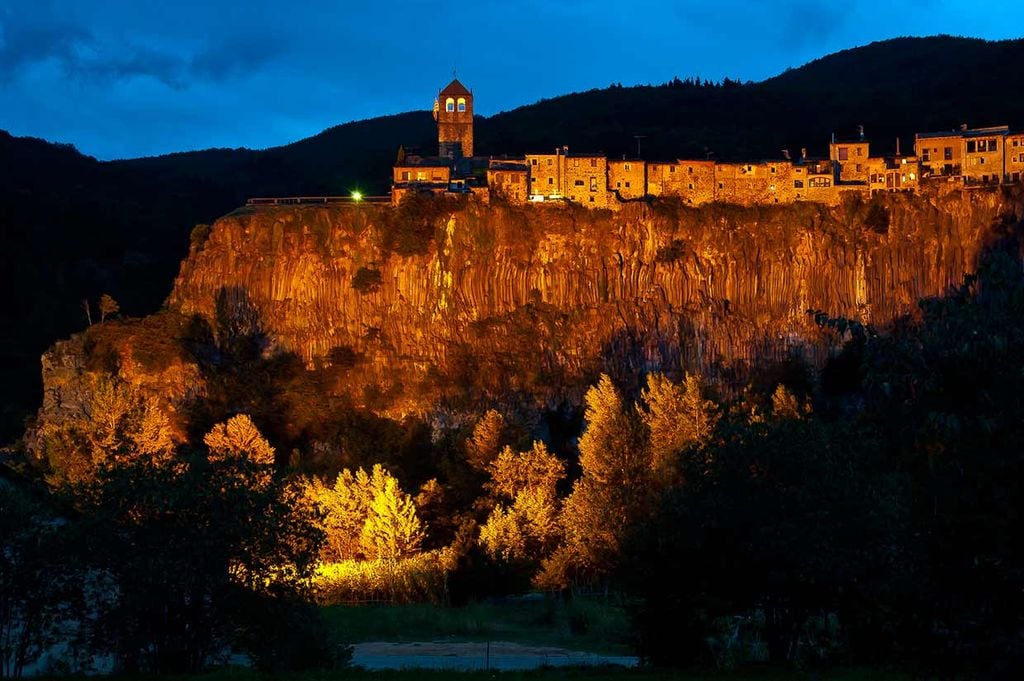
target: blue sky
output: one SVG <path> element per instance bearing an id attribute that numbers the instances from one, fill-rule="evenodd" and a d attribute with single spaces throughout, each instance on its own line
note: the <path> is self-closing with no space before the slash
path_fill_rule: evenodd
<path id="1" fill-rule="evenodd" d="M 477 113 L 487 115 L 556 95 L 619 83 L 625 85 L 666 82 L 676 76 L 759 80 L 832 52 L 895 36 L 948 34 L 997 39 L 1024 37 L 1024 1 L 990 2 L 835 0 L 689 1 L 520 0 L 453 2 L 448 10 L 439 0 L 363 1 L 174 0 L 0 0 L 0 129 L 76 145 L 83 152 L 105 160 L 219 146 L 262 148 L 292 142 L 342 122 L 430 107 L 434 93 L 450 79 L 453 68 L 476 95 Z"/>

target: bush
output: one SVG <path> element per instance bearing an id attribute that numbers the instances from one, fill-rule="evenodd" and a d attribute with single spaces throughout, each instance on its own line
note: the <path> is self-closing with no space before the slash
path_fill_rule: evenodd
<path id="1" fill-rule="evenodd" d="M 382 276 L 380 270 L 364 267 L 360 267 L 357 271 L 352 280 L 352 288 L 362 294 L 371 293 L 379 290 L 382 283 Z"/>
<path id="2" fill-rule="evenodd" d="M 320 565 L 313 580 L 313 589 L 317 602 L 324 605 L 365 602 L 380 602 L 399 603 L 428 602 L 439 605 L 447 603 L 447 581 L 454 562 L 451 551 L 443 549 L 423 553 L 399 560 L 348 560 Z"/>

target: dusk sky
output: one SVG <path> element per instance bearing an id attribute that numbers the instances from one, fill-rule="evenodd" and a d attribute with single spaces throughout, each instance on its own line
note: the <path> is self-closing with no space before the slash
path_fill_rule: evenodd
<path id="1" fill-rule="evenodd" d="M 948 0 L 889 1 L 847 0 L 677 1 L 536 0 L 456 2 L 420 1 L 351 3 L 344 0 L 306 2 L 186 0 L 152 3 L 139 0 L 0 0 L 0 130 L 74 144 L 83 152 L 105 160 L 211 147 L 265 147 L 285 144 L 348 121 L 430 107 L 434 95 L 457 68 L 458 78 L 475 91 L 478 114 L 488 115 L 553 96 L 618 83 L 625 85 L 666 82 L 676 76 L 760 80 L 832 52 L 896 36 L 946 33 L 997 40 L 1024 36 L 1024 4 L 1018 0 L 977 3 Z"/>

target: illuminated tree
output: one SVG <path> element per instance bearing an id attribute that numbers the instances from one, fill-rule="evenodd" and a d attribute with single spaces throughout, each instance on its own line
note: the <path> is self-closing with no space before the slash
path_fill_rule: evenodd
<path id="1" fill-rule="evenodd" d="M 230 457 L 248 457 L 252 462 L 262 465 L 274 464 L 275 450 L 262 435 L 249 416 L 245 414 L 240 414 L 233 417 L 226 422 L 215 425 L 204 438 L 204 443 L 208 448 L 212 459 L 221 460 Z"/>
<path id="2" fill-rule="evenodd" d="M 540 558 L 549 553 L 560 534 L 556 488 L 558 482 L 565 477 L 565 464 L 549 452 L 542 442 L 535 442 L 530 451 L 515 453 L 508 446 L 489 466 L 492 478 L 488 486 L 494 494 L 512 502 L 511 507 L 499 503 L 494 508 L 480 531 L 480 541 L 490 555 L 506 560 L 526 561 Z"/>
<path id="3" fill-rule="evenodd" d="M 390 559 L 399 559 L 417 552 L 423 539 L 423 532 L 411 497 L 400 489 L 396 480 L 389 476 L 384 482 L 383 488 L 377 490 L 369 506 L 369 511 L 360 536 L 360 544 L 365 555 L 369 558 Z"/>
<path id="4" fill-rule="evenodd" d="M 563 462 L 548 451 L 543 442 L 534 442 L 532 448 L 525 452 L 515 452 L 509 447 L 505 447 L 502 451 L 487 467 L 492 478 L 488 485 L 492 493 L 513 501 L 522 491 L 540 491 L 554 496 L 557 483 L 565 477 L 565 466 Z"/>
<path id="5" fill-rule="evenodd" d="M 92 479 L 103 466 L 119 465 L 143 459 L 156 463 L 168 463 L 173 457 L 175 442 L 168 420 L 155 399 L 128 382 L 105 375 L 85 374 L 66 388 L 65 402 L 69 405 L 62 420 L 45 423 L 39 428 L 36 447 L 51 468 L 46 478 L 53 484 L 80 483 Z"/>
<path id="6" fill-rule="evenodd" d="M 104 322 L 107 316 L 115 314 L 119 312 L 119 305 L 114 298 L 105 293 L 99 298 L 99 308 L 101 316 L 101 323 Z"/>
<path id="7" fill-rule="evenodd" d="M 702 398 L 703 382 L 699 376 L 687 374 L 682 385 L 676 384 L 660 374 L 653 374 L 648 377 L 647 387 L 641 394 L 642 408 L 638 407 L 640 415 L 647 429 L 651 468 L 655 483 L 666 485 L 677 482 L 678 454 L 688 447 L 706 444 L 718 420 L 716 403 Z"/>
<path id="8" fill-rule="evenodd" d="M 498 456 L 503 438 L 504 424 L 504 419 L 498 411 L 492 409 L 487 411 L 475 426 L 472 435 L 466 443 L 466 451 L 467 461 L 475 468 L 479 470 L 486 470 L 488 465 Z"/>
<path id="9" fill-rule="evenodd" d="M 807 409 L 802 408 L 795 395 L 792 394 L 784 385 L 779 384 L 771 397 L 772 411 L 773 416 L 777 419 L 797 419 L 802 418 Z"/>
<path id="10" fill-rule="evenodd" d="M 650 462 L 642 436 L 642 425 L 635 409 L 626 409 L 621 397 L 608 376 L 602 375 L 599 383 L 588 391 L 585 397 L 585 410 L 586 429 L 579 442 L 580 462 L 583 472 L 563 506 L 561 522 L 565 537 L 563 549 L 568 557 L 555 557 L 558 564 L 573 567 L 577 574 L 595 576 L 608 573 L 618 559 L 620 542 L 626 530 L 645 514 L 651 503 L 650 476 Z"/>
<path id="11" fill-rule="evenodd" d="M 323 561 L 338 561 L 356 558 L 399 557 L 417 551 L 423 537 L 422 526 L 416 514 L 415 505 L 409 495 L 401 491 L 396 479 L 380 465 L 376 463 L 369 473 L 361 467 L 354 472 L 346 468 L 340 473 L 331 488 L 314 478 L 306 484 L 306 496 L 313 501 L 323 515 L 319 525 L 327 538 L 320 556 Z"/>

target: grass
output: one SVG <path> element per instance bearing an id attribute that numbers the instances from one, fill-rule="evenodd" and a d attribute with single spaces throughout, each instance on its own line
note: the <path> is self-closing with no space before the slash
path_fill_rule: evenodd
<path id="1" fill-rule="evenodd" d="M 736 672 L 656 670 L 632 670 L 608 667 L 604 668 L 551 668 L 532 671 L 510 672 L 481 671 L 457 672 L 442 670 L 366 671 L 356 669 L 348 670 L 278 674 L 273 676 L 274 681 L 326 681 L 330 680 L 375 681 L 444 681 L 450 679 L 461 681 L 576 681 L 794 681 L 909 681 L 909 675 L 872 668 L 859 668 L 843 669 L 827 672 L 809 672 L 762 670 Z M 236 668 L 226 668 L 199 675 L 171 678 L 183 681 L 254 681 L 270 678 L 252 670 Z"/>
<path id="2" fill-rule="evenodd" d="M 427 604 L 336 606 L 324 608 L 323 612 L 330 626 L 341 640 L 352 643 L 371 641 L 407 642 L 444 639 L 463 641 L 500 640 L 613 654 L 631 654 L 629 621 L 621 605 L 599 599 L 577 598 L 567 604 L 555 597 L 533 596 L 504 599 L 499 602 L 476 603 L 462 607 L 438 607 Z"/>

